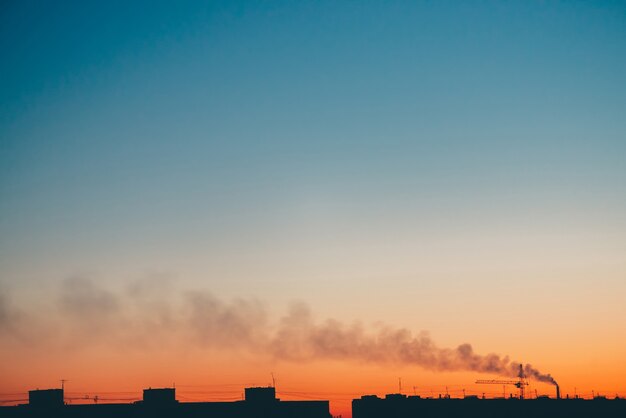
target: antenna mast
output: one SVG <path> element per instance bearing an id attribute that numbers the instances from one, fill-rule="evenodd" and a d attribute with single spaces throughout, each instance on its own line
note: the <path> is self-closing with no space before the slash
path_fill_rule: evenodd
<path id="1" fill-rule="evenodd" d="M 65 399 L 64 386 L 65 382 L 69 381 L 66 379 L 60 379 L 60 381 L 62 385 L 61 390 L 62 390 L 63 402 L 65 405 Z"/>

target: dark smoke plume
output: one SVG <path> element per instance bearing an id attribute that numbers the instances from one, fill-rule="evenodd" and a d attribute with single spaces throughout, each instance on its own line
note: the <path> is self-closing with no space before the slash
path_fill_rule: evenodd
<path id="1" fill-rule="evenodd" d="M 524 367 L 524 373 L 526 377 L 529 377 L 541 382 L 547 383 L 555 385 L 559 385 L 558 384 L 555 379 L 549 374 L 544 374 L 539 371 L 529 364 Z"/>
<path id="2" fill-rule="evenodd" d="M 239 299 L 228 302 L 202 291 L 179 293 L 166 288 L 162 291 L 146 282 L 130 286 L 127 293 L 117 293 L 104 289 L 95 282 L 84 278 L 72 278 L 63 282 L 56 299 L 58 323 L 56 329 L 66 329 L 65 333 L 56 333 L 55 338 L 62 344 L 76 346 L 91 344 L 115 344 L 130 345 L 146 351 L 159 346 L 168 339 L 212 350 L 245 350 L 278 360 L 303 362 L 319 360 L 354 361 L 364 363 L 415 366 L 434 371 L 468 371 L 512 377 L 518 377 L 520 363 L 510 360 L 508 356 L 475 353 L 470 344 L 465 343 L 453 348 L 439 347 L 426 332 L 415 333 L 403 328 L 385 327 L 374 332 L 358 324 L 347 324 L 337 320 L 316 321 L 306 304 L 296 304 L 275 323 L 270 322 L 264 305 L 258 301 Z M 8 300 L 0 294 L 0 337 L 14 328 L 16 316 L 8 309 Z M 550 374 L 544 374 L 528 364 L 524 367 L 524 376 L 543 382 L 557 384 Z M 56 316 L 51 313 L 38 320 L 48 323 Z M 107 336 L 99 340 L 94 339 L 94 333 Z"/>
<path id="3" fill-rule="evenodd" d="M 348 360 L 372 363 L 385 363 L 401 365 L 416 365 L 428 370 L 441 371 L 471 371 L 513 377 L 518 377 L 520 363 L 512 361 L 507 357 L 492 353 L 484 355 L 475 353 L 471 345 L 466 343 L 453 348 L 438 347 L 426 333 L 414 334 L 407 329 L 386 328 L 376 333 L 368 333 L 359 325 L 348 326 L 336 320 L 329 320 L 320 324 L 315 323 L 309 310 L 303 305 L 297 305 L 283 318 L 268 347 L 270 352 L 277 358 L 298 361 L 303 361 L 319 359 Z M 526 365 L 524 371 L 526 376 L 543 382 L 557 384 L 549 374 L 543 374 L 530 365 Z"/>

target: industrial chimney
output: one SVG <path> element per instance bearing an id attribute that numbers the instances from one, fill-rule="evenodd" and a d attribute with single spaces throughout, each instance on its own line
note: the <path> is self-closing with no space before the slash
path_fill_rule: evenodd
<path id="1" fill-rule="evenodd" d="M 561 399 L 560 390 L 560 388 L 558 384 L 556 386 L 556 399 Z"/>

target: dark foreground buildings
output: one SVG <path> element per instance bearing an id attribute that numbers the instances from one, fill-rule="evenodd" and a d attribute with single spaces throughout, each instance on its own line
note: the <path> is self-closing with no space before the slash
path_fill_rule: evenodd
<path id="1" fill-rule="evenodd" d="M 129 404 L 99 404 L 65 405 L 63 389 L 34 390 L 29 392 L 29 403 L 24 405 L 0 407 L 0 418 L 42 417 L 51 418 L 167 418 L 173 417 L 189 418 L 331 418 L 328 401 L 282 401 L 276 398 L 274 387 L 245 388 L 245 400 L 232 402 L 177 402 L 174 388 L 144 389 L 143 400 Z M 462 399 L 439 398 L 434 399 L 398 394 L 391 394 L 382 399 L 376 396 L 364 396 L 352 401 L 353 418 L 519 418 L 579 418 L 626 417 L 626 400 L 598 398 L 592 400 L 543 398 L 522 400 L 516 398 L 504 399 L 480 399 L 472 395 Z"/>
<path id="2" fill-rule="evenodd" d="M 376 396 L 365 396 L 352 401 L 353 418 L 432 418 L 436 417 L 465 418 L 565 418 L 583 418 L 626 417 L 626 400 L 616 399 L 597 398 L 592 400 L 574 399 L 551 399 L 546 397 L 542 398 L 521 400 L 516 398 L 506 399 L 480 399 L 476 397 L 467 397 L 463 399 L 446 398 L 436 399 L 422 398 L 418 396 L 408 396 L 400 394 L 391 394 L 382 399 Z"/>
<path id="3" fill-rule="evenodd" d="M 144 390 L 142 401 L 129 404 L 88 404 L 64 405 L 63 389 L 34 390 L 29 392 L 29 404 L 5 407 L 0 407 L 0 417 L 75 418 L 179 418 L 320 418 L 331 418 L 328 401 L 282 401 L 276 398 L 274 387 L 245 388 L 245 400 L 232 402 L 178 402 L 175 398 L 175 389 L 171 388 Z"/>

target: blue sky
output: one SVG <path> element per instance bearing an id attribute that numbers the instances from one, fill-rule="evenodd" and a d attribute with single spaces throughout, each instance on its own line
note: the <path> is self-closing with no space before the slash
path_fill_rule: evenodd
<path id="1" fill-rule="evenodd" d="M 600 275 L 610 292 L 623 291 L 626 207 L 626 8 L 623 2 L 232 2 L 142 2 L 5 2 L 0 9 L 0 263 L 2 285 L 18 290 L 82 273 L 120 284 L 132 277 L 164 272 L 187 282 L 228 294 L 244 293 L 279 299 L 303 298 L 332 311 L 356 286 L 362 301 L 382 292 L 388 300 L 375 315 L 384 316 L 393 296 L 387 285 L 394 276 L 399 287 L 431 291 L 470 283 L 480 289 L 499 289 L 502 277 L 521 278 L 538 290 L 549 276 L 560 284 Z M 346 315 L 363 315 L 356 303 L 347 302 Z M 624 309 L 610 304 L 611 314 Z"/>

